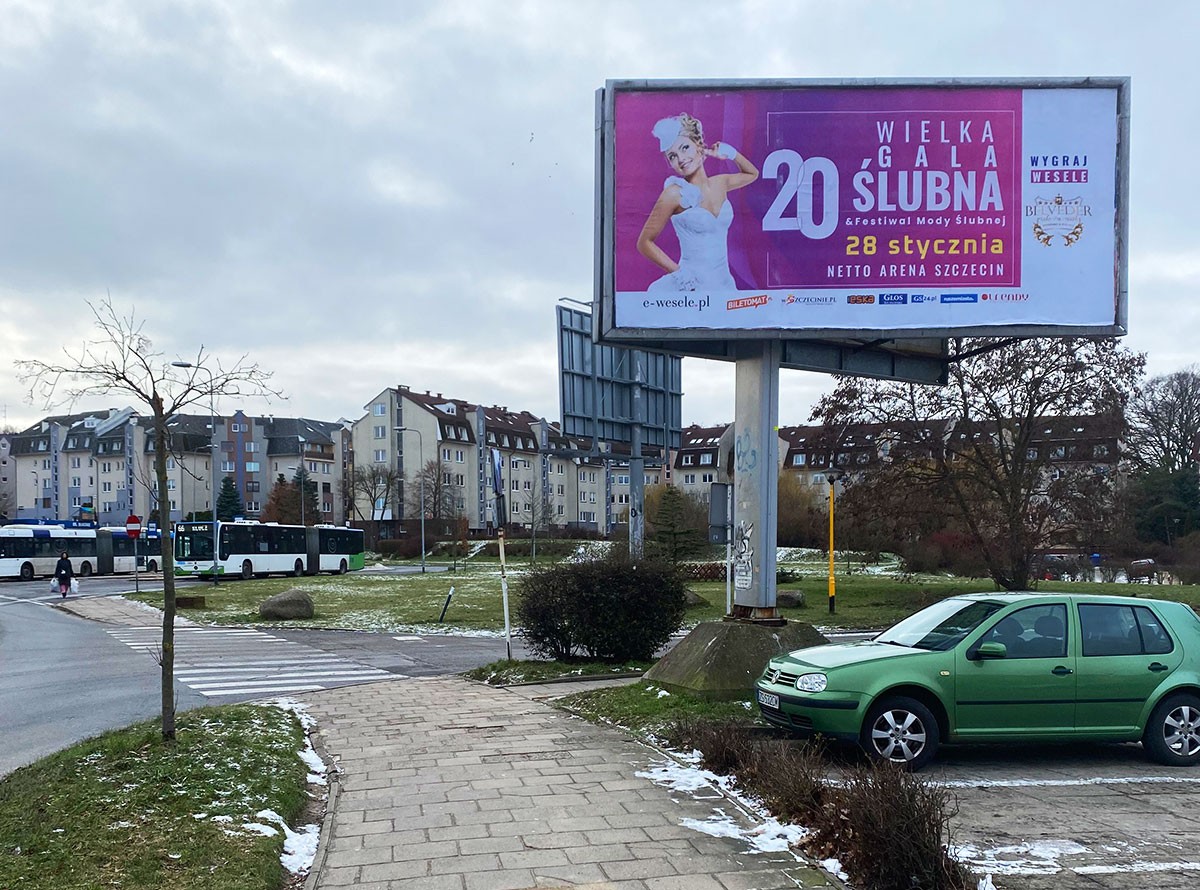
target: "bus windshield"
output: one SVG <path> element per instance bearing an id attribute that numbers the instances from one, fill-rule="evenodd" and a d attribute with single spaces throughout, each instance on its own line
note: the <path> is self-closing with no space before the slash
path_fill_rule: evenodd
<path id="1" fill-rule="evenodd" d="M 175 530 L 175 556 L 178 561 L 194 561 L 209 560 L 213 559 L 212 536 L 212 524 L 178 524 Z"/>

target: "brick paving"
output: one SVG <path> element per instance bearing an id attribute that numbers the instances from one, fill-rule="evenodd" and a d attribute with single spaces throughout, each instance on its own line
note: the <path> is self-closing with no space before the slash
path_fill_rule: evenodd
<path id="1" fill-rule="evenodd" d="M 754 827 L 752 818 L 712 791 L 694 796 L 664 788 L 634 774 L 661 760 L 660 754 L 613 729 L 596 726 L 549 707 L 542 698 L 575 690 L 529 687 L 503 691 L 450 677 L 429 680 L 399 679 L 301 696 L 318 724 L 316 743 L 337 768 L 321 843 L 307 889 L 354 887 L 364 890 L 522 890 L 558 888 L 601 890 L 766 890 L 838 886 L 827 875 L 786 852 L 758 852 L 741 838 L 718 837 L 683 826 L 686 819 L 704 822 L 719 809 L 743 827 Z"/>

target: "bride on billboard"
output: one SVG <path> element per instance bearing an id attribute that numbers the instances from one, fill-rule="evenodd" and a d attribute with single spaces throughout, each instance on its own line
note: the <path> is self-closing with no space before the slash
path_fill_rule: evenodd
<path id="1" fill-rule="evenodd" d="M 721 141 L 706 147 L 701 122 L 686 112 L 659 120 L 652 129 L 667 163 L 675 175 L 669 176 L 638 237 L 637 250 L 666 273 L 648 287 L 649 292 L 734 292 L 738 288 L 729 269 L 727 234 L 733 219 L 733 209 L 727 198 L 728 193 L 753 183 L 759 176 L 759 170 L 730 144 Z M 680 244 L 680 258 L 676 263 L 655 241 L 670 220 Z M 704 161 L 710 157 L 733 161 L 739 172 L 708 175 Z"/>

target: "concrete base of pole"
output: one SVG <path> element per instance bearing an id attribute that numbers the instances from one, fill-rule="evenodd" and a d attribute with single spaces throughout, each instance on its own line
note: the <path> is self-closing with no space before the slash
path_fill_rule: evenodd
<path id="1" fill-rule="evenodd" d="M 781 625 L 750 621 L 723 621 L 701 623 L 649 670 L 645 678 L 668 689 L 711 700 L 729 700 L 748 697 L 756 680 L 769 659 L 777 654 L 826 643 L 827 639 L 808 624 L 789 622 Z"/>
<path id="2" fill-rule="evenodd" d="M 731 613 L 725 617 L 724 621 L 740 621 L 773 626 L 783 626 L 788 623 L 778 612 L 775 606 L 760 607 L 734 604 Z"/>

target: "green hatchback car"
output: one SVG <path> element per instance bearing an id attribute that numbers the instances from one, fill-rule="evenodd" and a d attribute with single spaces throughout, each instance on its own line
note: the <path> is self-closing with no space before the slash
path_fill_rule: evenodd
<path id="1" fill-rule="evenodd" d="M 1167 765 L 1182 766 L 1200 763 L 1200 617 L 1186 604 L 1147 599 L 1028 592 L 967 595 L 949 598 L 915 613 L 869 641 L 811 647 L 771 659 L 755 685 L 761 715 L 772 724 L 798 733 L 858 742 L 872 757 L 920 769 L 933 758 L 940 743 L 1047 741 L 1141 741 L 1150 758 Z"/>

